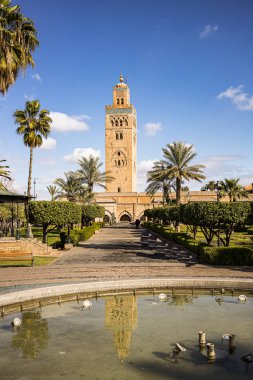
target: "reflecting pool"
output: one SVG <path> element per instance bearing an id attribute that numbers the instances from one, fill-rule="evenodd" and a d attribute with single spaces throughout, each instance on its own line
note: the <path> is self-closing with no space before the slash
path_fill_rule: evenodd
<path id="1" fill-rule="evenodd" d="M 121 295 L 92 299 L 92 306 L 89 310 L 82 307 L 82 301 L 56 304 L 33 310 L 6 316 L 0 320 L 0 380 L 61 379 L 118 380 L 209 379 L 251 379 L 253 375 L 253 363 L 247 363 L 241 359 L 245 354 L 253 352 L 253 297 L 248 297 L 246 302 L 239 302 L 238 296 L 213 295 L 215 296 L 181 294 L 169 296 L 165 302 L 160 302 L 157 295 L 128 295 Z M 205 331 L 207 342 L 214 343 L 216 356 L 214 360 L 208 360 L 205 346 L 198 346 L 199 331 Z M 14 328 L 10 325 L 15 316 L 22 319 L 21 328 Z M 224 334 L 235 334 L 234 345 L 229 350 L 229 343 Z M 175 356 L 175 347 L 177 343 L 186 350 Z"/>

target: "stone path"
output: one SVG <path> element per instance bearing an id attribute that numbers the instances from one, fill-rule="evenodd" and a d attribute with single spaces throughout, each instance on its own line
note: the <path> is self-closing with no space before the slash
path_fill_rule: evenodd
<path id="1" fill-rule="evenodd" d="M 81 243 L 78 247 L 74 247 L 70 252 L 64 255 L 56 261 L 58 265 L 108 263 L 152 263 L 157 260 L 162 260 L 188 263 L 192 264 L 196 263 L 191 253 L 186 248 L 173 244 L 169 244 L 164 240 L 159 239 L 155 234 L 145 229 L 136 229 L 133 227 L 129 227 L 128 223 L 122 223 L 112 227 L 108 227 L 104 228 L 97 234 L 92 237 L 89 241 Z"/>
<path id="2" fill-rule="evenodd" d="M 16 267 L 0 268 L 0 294 L 5 292 L 24 288 L 55 284 L 84 282 L 93 280 L 112 279 L 170 277 L 192 277 L 253 278 L 253 267 L 213 267 L 197 264 L 192 254 L 184 248 L 158 239 L 147 230 L 130 228 L 126 225 L 120 224 L 116 226 L 105 228 L 95 235 L 88 241 L 83 243 L 69 251 L 63 253 L 61 257 L 49 266 L 33 267 Z"/>

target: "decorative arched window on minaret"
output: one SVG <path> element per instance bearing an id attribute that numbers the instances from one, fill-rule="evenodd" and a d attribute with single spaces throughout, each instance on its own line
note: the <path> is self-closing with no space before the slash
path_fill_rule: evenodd
<path id="1" fill-rule="evenodd" d="M 106 130 L 105 153 L 105 161 L 106 171 L 110 171 L 110 175 L 114 177 L 116 180 L 106 184 L 107 191 L 117 193 L 120 188 L 122 193 L 127 192 L 136 192 L 136 161 L 137 155 L 136 132 L 137 125 L 136 120 L 136 111 L 134 107 L 130 102 L 130 91 L 128 86 L 125 82 L 122 74 L 121 73 L 119 83 L 113 87 L 113 104 L 106 106 L 105 128 Z M 119 127 L 120 131 L 115 129 L 115 127 Z"/>

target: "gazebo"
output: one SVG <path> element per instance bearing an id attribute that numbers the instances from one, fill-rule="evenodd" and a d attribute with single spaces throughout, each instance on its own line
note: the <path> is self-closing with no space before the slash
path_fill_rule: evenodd
<path id="1" fill-rule="evenodd" d="M 0 189 L 0 203 L 9 203 L 16 204 L 17 210 L 16 229 L 16 240 L 18 240 L 20 239 L 19 228 L 19 204 L 21 203 L 26 205 L 24 206 L 27 206 L 29 201 L 32 197 L 26 195 L 14 193 L 4 189 Z M 13 219 L 13 215 L 12 218 L 12 236 L 14 236 Z"/>

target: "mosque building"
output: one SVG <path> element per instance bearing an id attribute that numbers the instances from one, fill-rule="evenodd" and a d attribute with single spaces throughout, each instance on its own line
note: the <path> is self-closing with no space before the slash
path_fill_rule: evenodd
<path id="1" fill-rule="evenodd" d="M 105 106 L 105 168 L 115 180 L 106 183 L 106 191 L 95 193 L 95 200 L 97 204 L 105 207 L 105 221 L 111 223 L 122 221 L 134 221 L 137 219 L 143 220 L 145 209 L 156 207 L 162 204 L 162 193 L 156 193 L 155 196 L 150 196 L 144 192 L 137 192 L 137 114 L 135 108 L 130 101 L 130 90 L 128 86 L 124 81 L 121 73 L 119 83 L 113 87 L 113 100 L 112 105 Z M 216 200 L 216 192 L 194 191 L 192 192 L 182 193 L 182 202 L 201 200 Z M 175 198 L 175 194 L 171 193 L 171 199 Z"/>

